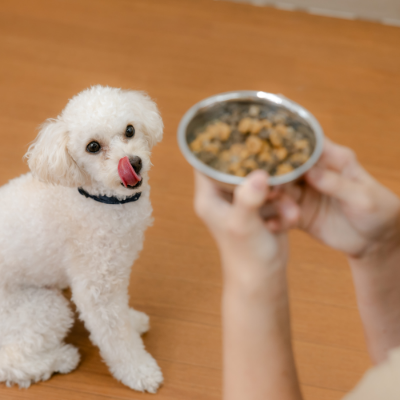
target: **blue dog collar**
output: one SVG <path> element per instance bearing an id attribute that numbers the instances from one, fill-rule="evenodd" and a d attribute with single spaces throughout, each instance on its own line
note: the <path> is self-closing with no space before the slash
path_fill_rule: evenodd
<path id="1" fill-rule="evenodd" d="M 140 197 L 141 196 L 141 192 L 139 192 L 134 195 L 123 200 L 119 200 L 117 197 L 111 196 L 106 196 L 102 195 L 96 196 L 91 195 L 82 188 L 78 188 L 79 193 L 87 198 L 90 198 L 98 202 L 100 202 L 106 204 L 123 204 L 137 201 Z"/>

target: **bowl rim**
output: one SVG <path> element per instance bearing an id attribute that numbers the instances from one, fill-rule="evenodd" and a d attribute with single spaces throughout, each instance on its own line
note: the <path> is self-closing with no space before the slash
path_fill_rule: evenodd
<path id="1" fill-rule="evenodd" d="M 183 155 L 190 165 L 212 179 L 231 185 L 241 185 L 246 177 L 239 177 L 219 171 L 205 164 L 196 157 L 189 148 L 186 137 L 186 131 L 188 126 L 195 116 L 204 109 L 223 102 L 235 100 L 262 101 L 263 99 L 269 102 L 285 108 L 301 117 L 309 124 L 315 135 L 315 148 L 309 159 L 301 166 L 286 174 L 277 176 L 270 176 L 268 182 L 270 186 L 274 186 L 281 185 L 296 180 L 314 165 L 318 160 L 323 151 L 324 134 L 322 128 L 317 120 L 312 113 L 297 103 L 280 94 L 275 94 L 261 91 L 239 90 L 217 94 L 204 99 L 193 105 L 183 116 L 179 124 L 177 133 L 178 145 Z"/>

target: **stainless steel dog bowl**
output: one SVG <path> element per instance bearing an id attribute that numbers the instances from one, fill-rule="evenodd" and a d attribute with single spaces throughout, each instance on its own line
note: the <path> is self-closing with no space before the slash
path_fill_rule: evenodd
<path id="1" fill-rule="evenodd" d="M 202 127 L 209 121 L 216 119 L 221 116 L 224 111 L 224 105 L 230 102 L 239 103 L 264 105 L 277 112 L 282 111 L 289 115 L 292 121 L 296 121 L 310 128 L 314 135 L 315 140 L 313 152 L 308 160 L 304 164 L 287 174 L 269 177 L 269 185 L 273 186 L 280 185 L 296 180 L 314 165 L 319 158 L 322 152 L 324 136 L 322 128 L 314 116 L 304 108 L 298 104 L 280 95 L 258 91 L 233 91 L 212 96 L 201 101 L 196 104 L 189 109 L 182 118 L 178 127 L 178 143 L 181 151 L 186 159 L 193 167 L 220 184 L 220 186 L 228 190 L 232 190 L 236 185 L 240 185 L 245 178 L 232 175 L 218 171 L 205 164 L 194 155 L 189 148 L 188 141 L 195 131 Z"/>

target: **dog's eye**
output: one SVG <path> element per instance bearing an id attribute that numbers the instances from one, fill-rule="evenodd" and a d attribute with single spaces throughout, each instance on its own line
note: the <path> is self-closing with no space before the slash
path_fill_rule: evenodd
<path id="1" fill-rule="evenodd" d="M 86 150 L 91 153 L 97 153 L 101 148 L 100 144 L 98 142 L 94 141 L 88 144 Z"/>
<path id="2" fill-rule="evenodd" d="M 132 125 L 128 125 L 126 129 L 125 136 L 129 138 L 133 137 L 135 133 L 135 129 Z"/>

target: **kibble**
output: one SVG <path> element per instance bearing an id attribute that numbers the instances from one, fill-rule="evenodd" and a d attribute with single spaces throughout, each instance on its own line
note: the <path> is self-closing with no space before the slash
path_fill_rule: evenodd
<path id="1" fill-rule="evenodd" d="M 266 109 L 261 105 L 253 104 L 244 109 L 239 103 L 236 108 L 228 110 L 220 119 L 216 119 L 206 124 L 203 128 L 194 134 L 190 141 L 189 146 L 192 152 L 204 163 L 220 171 L 242 177 L 257 169 L 264 169 L 271 175 L 285 175 L 307 162 L 313 150 L 314 144 L 314 139 L 312 131 L 304 125 L 292 122 L 285 111 L 274 111 Z"/>
<path id="2" fill-rule="evenodd" d="M 245 143 L 246 143 L 246 147 L 249 153 L 252 154 L 256 154 L 260 153 L 263 147 L 263 141 L 259 137 L 253 136 L 249 136 L 251 137 L 248 137 Z"/>
<path id="3" fill-rule="evenodd" d="M 281 161 L 285 159 L 287 157 L 288 153 L 287 149 L 283 147 L 279 148 L 277 148 L 273 150 L 273 153 L 279 161 Z"/>
<path id="4" fill-rule="evenodd" d="M 283 163 L 283 164 L 278 165 L 276 173 L 276 175 L 282 175 L 290 172 L 294 170 L 293 169 L 292 165 L 291 165 L 287 163 Z"/>
<path id="5" fill-rule="evenodd" d="M 243 168 L 244 168 L 251 171 L 255 170 L 259 168 L 258 164 L 254 159 L 250 159 L 250 158 L 246 160 L 242 163 Z"/>

